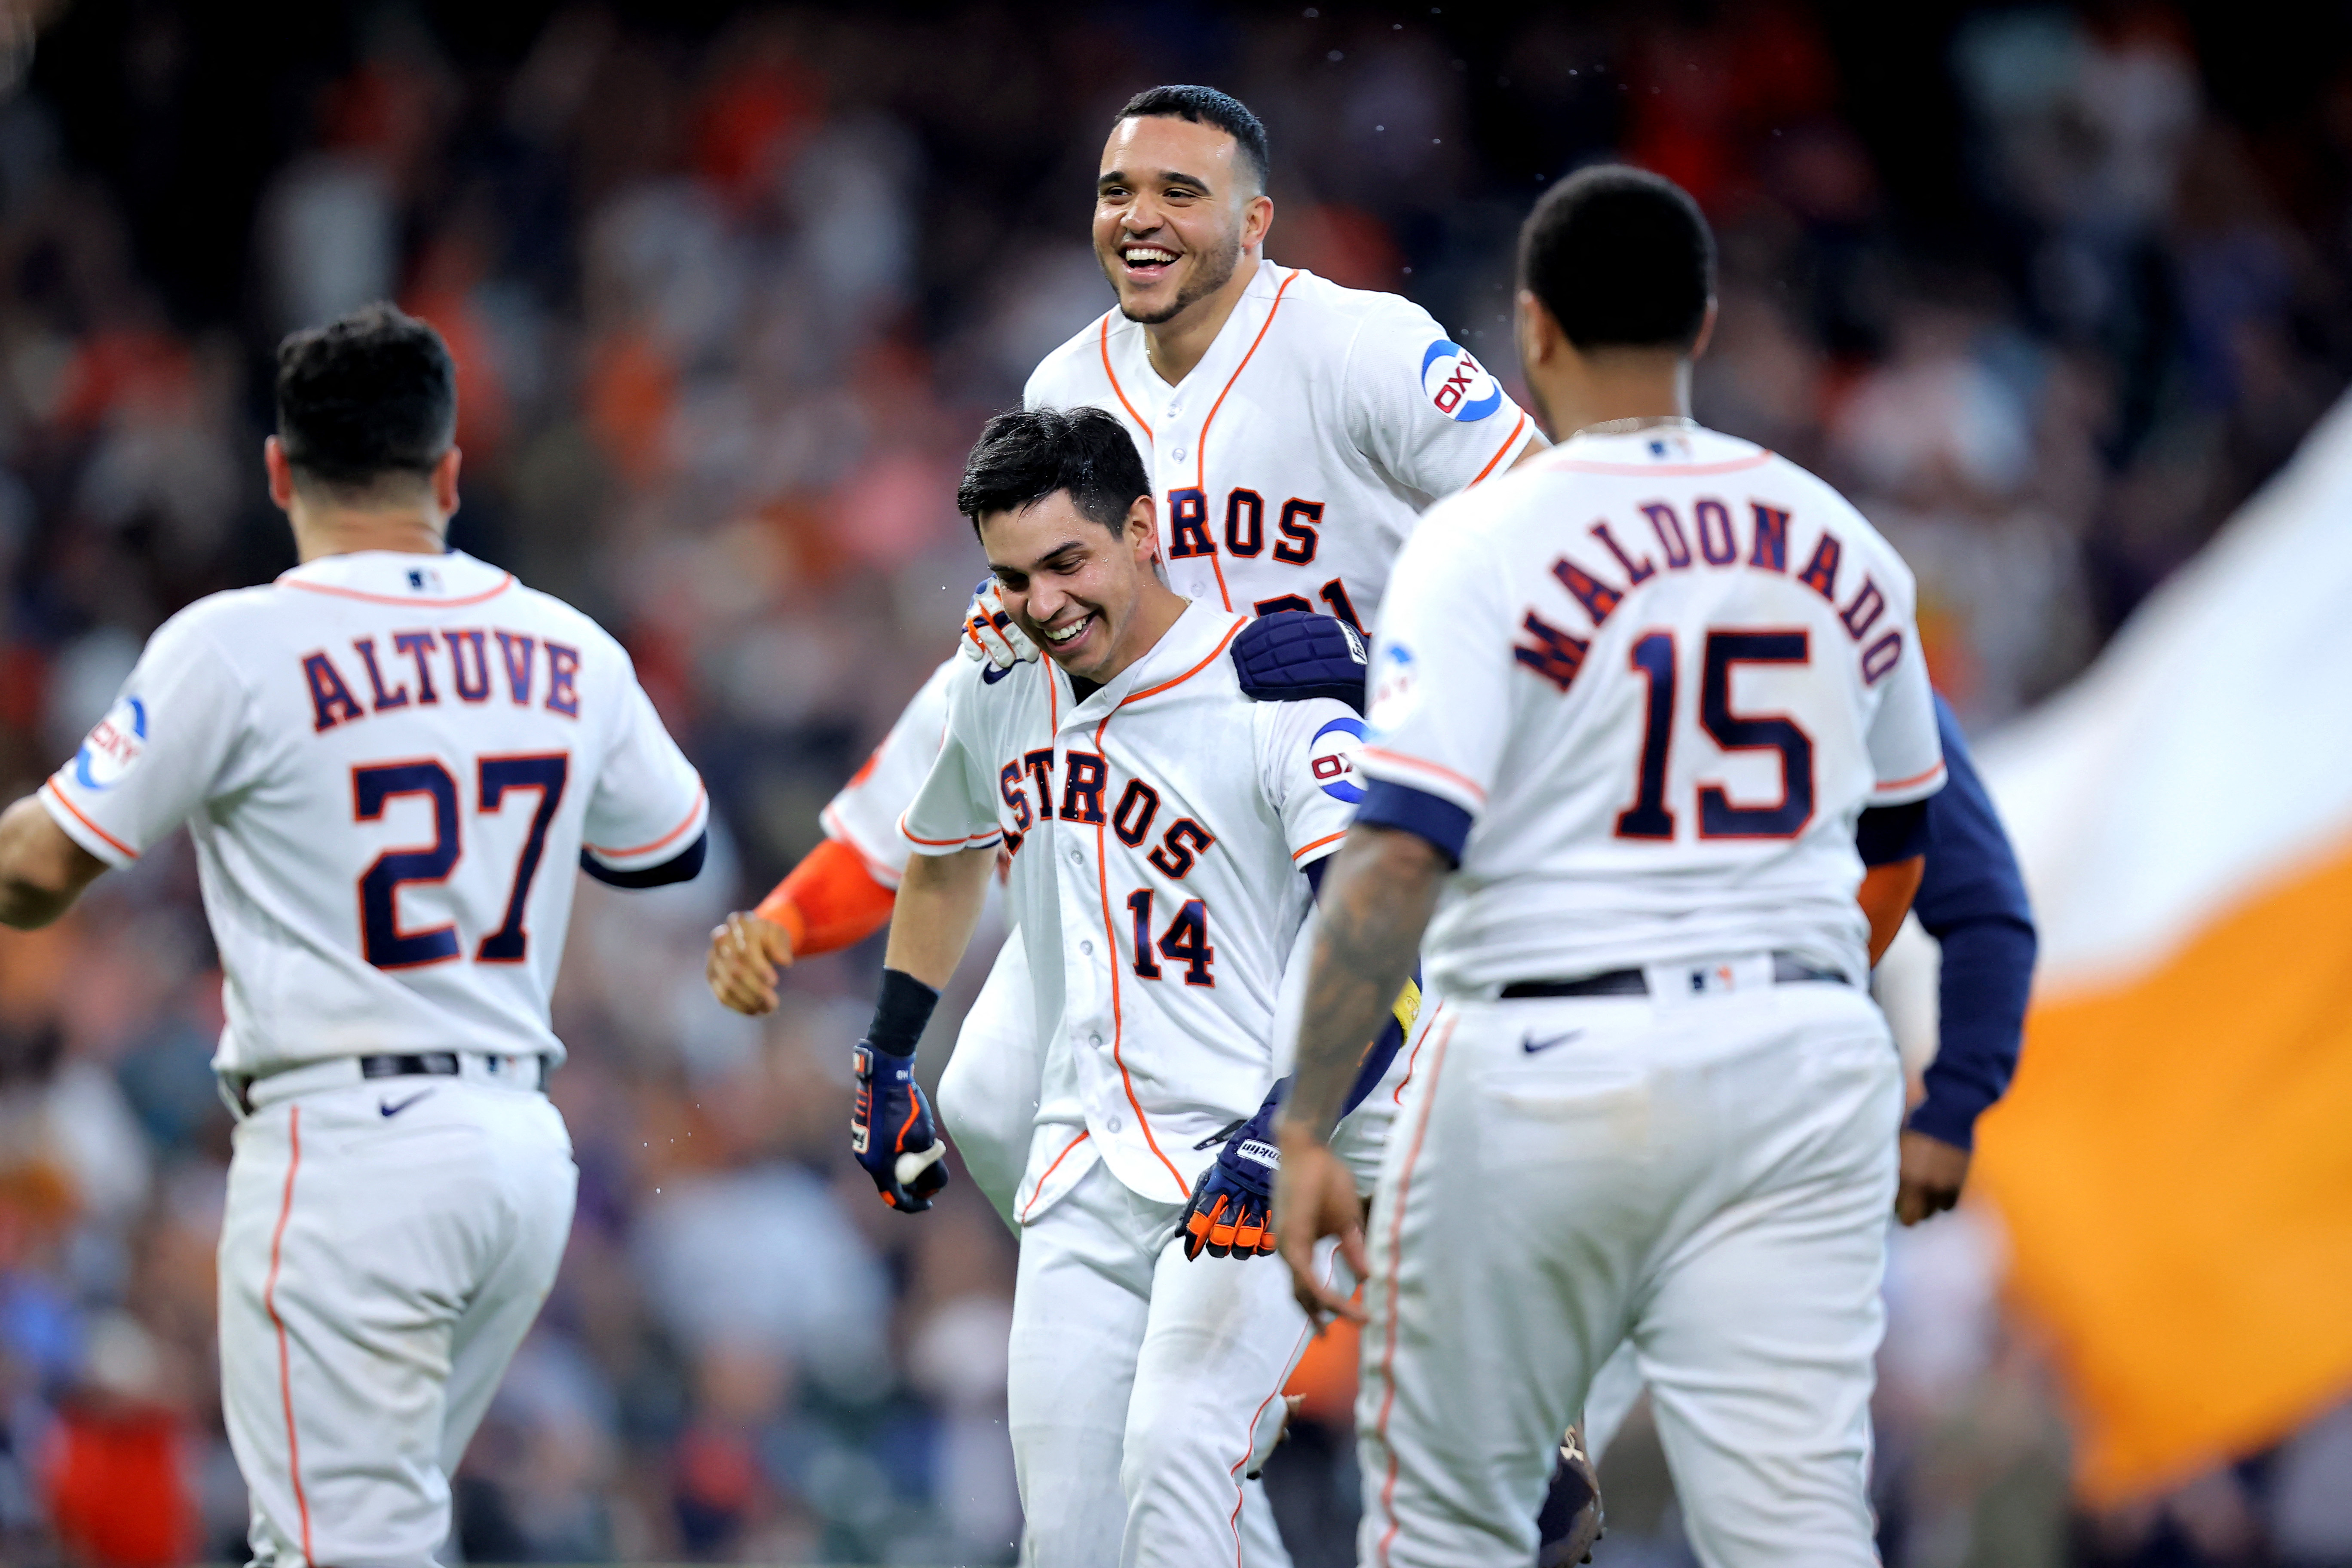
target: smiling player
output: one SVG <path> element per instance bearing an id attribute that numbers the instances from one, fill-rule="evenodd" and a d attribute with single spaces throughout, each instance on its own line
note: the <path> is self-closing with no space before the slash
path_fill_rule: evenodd
<path id="1" fill-rule="evenodd" d="M 892 1206 L 919 1212 L 946 1179 L 912 1058 L 934 1004 L 968 943 L 1001 846 L 1010 858 L 1007 893 L 1036 960 L 1027 966 L 1033 1053 L 1044 1062 L 1039 1144 L 1055 1151 L 1027 1180 L 1010 1352 L 1008 1415 L 1025 1519 L 1022 1562 L 1048 1568 L 1283 1561 L 1279 1543 L 1250 1539 L 1244 1475 L 1283 1413 L 1278 1394 L 1309 1332 L 1283 1271 L 1265 1264 L 1194 1266 L 1171 1240 L 1227 1126 L 1253 1116 L 1273 1083 L 1276 993 L 1309 902 L 1312 869 L 1339 839 L 1352 808 L 1318 777 L 1318 736 L 1353 712 L 1328 696 L 1261 699 L 1243 647 L 1276 630 L 1171 592 L 1157 577 L 1152 501 L 1139 458 L 1118 425 L 1097 409 L 1016 411 L 992 421 L 973 451 L 958 503 L 972 518 L 1013 616 L 1051 649 L 1050 658 L 1000 680 L 967 665 L 947 685 L 947 738 L 903 825 L 914 847 L 896 904 L 879 1001 L 859 1058 L 854 1150 Z"/>
<path id="2" fill-rule="evenodd" d="M 1528 416 L 1423 309 L 1396 295 L 1347 289 L 1265 257 L 1274 220 L 1266 132 L 1244 104 L 1210 87 L 1167 85 L 1139 93 L 1116 116 L 1099 162 L 1091 238 L 1118 303 L 1045 359 L 1024 392 L 1027 407 L 1103 408 L 1131 435 L 1153 481 L 1161 559 L 1175 592 L 1225 613 L 1315 610 L 1364 631 L 1373 624 L 1396 552 L 1429 503 L 1505 470 L 1544 445 Z M 736 1010 L 761 1014 L 776 1005 L 777 970 L 795 958 L 858 942 L 883 924 L 909 848 L 895 827 L 936 753 L 945 718 L 943 665 L 824 816 L 827 839 L 753 911 L 735 914 L 713 934 L 708 973 L 715 995 Z M 1052 1201 L 1021 1192 L 1024 1175 L 1058 1152 L 1034 1140 L 1041 1065 L 1025 1046 L 1024 932 L 1014 931 L 973 1010 L 939 1091 L 942 1110 L 967 1169 L 1011 1224 Z M 965 653 L 1007 668 L 1037 656 L 986 584 L 966 626 Z"/>

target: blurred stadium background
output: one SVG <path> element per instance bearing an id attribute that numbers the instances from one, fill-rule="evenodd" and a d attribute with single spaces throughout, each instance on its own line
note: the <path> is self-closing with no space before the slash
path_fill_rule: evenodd
<path id="1" fill-rule="evenodd" d="M 174 5 L 157 0 L 9 0 L 0 111 L 0 773 L 13 795 L 70 753 L 157 621 L 202 593 L 268 579 L 293 558 L 260 482 L 271 345 L 285 330 L 387 295 L 439 325 L 461 362 L 465 500 L 454 541 L 583 605 L 619 634 L 720 805 L 721 851 L 698 884 L 626 899 L 585 885 L 557 1015 L 573 1060 L 554 1082 L 583 1174 L 565 1275 L 457 1479 L 464 1552 L 487 1561 L 1009 1562 L 1019 1517 L 1002 1415 L 1013 1244 L 966 1183 L 919 1225 L 885 1213 L 843 1153 L 848 1044 L 863 1023 L 879 944 L 794 969 L 781 1016 L 761 1027 L 719 1011 L 700 983 L 702 934 L 814 842 L 817 812 L 946 647 L 979 561 L 950 498 L 962 449 L 1043 353 L 1108 304 L 1085 237 L 1094 163 L 1110 110 L 1144 84 L 1213 80 L 1254 105 L 1274 137 L 1275 259 L 1419 299 L 1491 365 L 1507 367 L 1510 237 L 1534 193 L 1579 162 L 1616 154 L 1672 174 L 1700 196 L 1723 237 L 1723 326 L 1697 379 L 1701 416 L 1819 468 L 1854 497 L 1917 567 L 1931 661 L 1972 730 L 1989 736 L 2064 685 L 2290 457 L 2352 372 L 2352 24 L 2342 6 L 1702 3 L 1669 7 L 896 5 L 740 9 L 709 2 Z M 0 1562 L 134 1565 L 242 1559 L 243 1494 L 216 1417 L 211 1276 L 229 1126 L 206 1072 L 219 981 L 184 845 L 100 888 L 58 929 L 0 942 Z M 2245 1348 L 2352 1322 L 2352 1186 L 2340 1154 L 2304 1172 L 2302 1268 L 2197 1321 L 2229 1343 L 2100 1337 L 2127 1303 L 2074 1300 L 2063 1267 L 2010 1280 L 2011 1227 L 2068 1169 L 1996 1148 L 1994 1196 L 1897 1239 L 1879 1411 L 1885 1556 L 1899 1565 L 2352 1563 L 2352 1348 L 2248 1371 Z M 1350 1561 L 1346 1352 L 1307 1369 L 1308 1415 L 1269 1478 L 1304 1568 Z M 1664 1468 L 1639 1421 L 1608 1460 L 1611 1565 L 1685 1563 Z M 2088 1222 L 2105 1240 L 2166 1231 L 2199 1128 L 2122 1121 L 2100 1136 L 2148 1155 L 2147 1177 Z M 2100 1105 L 2096 1079 L 2074 1111 L 2018 1107 L 2016 1149 L 2074 1146 Z M 2132 1382 L 2189 1397 L 2262 1385 L 2211 1428 L 2116 1393 Z M 2259 1171 L 2228 1190 L 2249 1280 L 2270 1243 Z M 2193 1247 L 2152 1296 L 2228 1296 Z M 2349 728 L 2341 693 L 2300 723 Z M 2116 1447 L 2134 1419 L 2171 1440 Z"/>

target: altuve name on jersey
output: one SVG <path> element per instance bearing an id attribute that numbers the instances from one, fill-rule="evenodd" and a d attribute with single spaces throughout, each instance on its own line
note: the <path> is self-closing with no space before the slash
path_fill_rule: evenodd
<path id="1" fill-rule="evenodd" d="M 1658 501 L 1639 506 L 1658 548 L 1654 556 L 1636 528 L 1626 530 L 1636 543 L 1629 550 L 1608 520 L 1594 522 L 1589 531 L 1624 573 L 1622 587 L 1562 556 L 1551 567 L 1552 574 L 1583 608 L 1596 631 L 1633 592 L 1657 575 L 1704 568 L 1758 571 L 1789 575 L 1790 512 L 1757 500 L 1748 502 L 1749 522 L 1744 542 L 1731 509 L 1720 500 L 1706 497 L 1694 502 L 1689 531 L 1672 503 Z M 1887 608 L 1885 594 L 1867 572 L 1842 606 L 1839 580 L 1843 546 L 1835 534 L 1825 529 L 1795 579 L 1826 600 L 1859 649 L 1860 667 L 1866 684 L 1874 684 L 1895 668 L 1902 653 L 1903 633 L 1891 627 L 1872 637 Z M 1528 610 L 1521 625 L 1530 640 L 1514 647 L 1517 660 L 1566 693 L 1580 670 L 1591 642 Z"/>
<path id="2" fill-rule="evenodd" d="M 538 705 L 545 710 L 576 720 L 580 709 L 576 682 L 582 658 L 577 648 L 530 635 L 493 628 L 444 628 L 389 632 L 381 652 L 375 637 L 354 637 L 341 665 L 324 648 L 302 656 L 301 668 L 313 707 L 316 732 L 390 711 L 440 704 L 444 687 L 436 679 L 436 668 L 446 675 L 446 689 L 460 704 L 487 704 L 499 689 L 514 707 L 530 707 L 541 687 L 540 668 L 545 666 L 544 693 Z M 371 705 L 363 706 L 354 692 L 364 689 Z"/>

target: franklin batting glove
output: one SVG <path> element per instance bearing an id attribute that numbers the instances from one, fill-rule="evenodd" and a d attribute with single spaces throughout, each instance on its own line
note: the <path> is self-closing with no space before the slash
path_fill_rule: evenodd
<path id="1" fill-rule="evenodd" d="M 931 1196 L 948 1185 L 949 1175 L 942 1163 L 947 1147 L 938 1137 L 929 1100 L 914 1078 L 912 1056 L 887 1055 L 863 1040 L 854 1048 L 857 1084 L 852 1123 L 852 1152 L 887 1204 L 905 1213 L 927 1211 Z"/>
<path id="2" fill-rule="evenodd" d="M 912 1070 L 916 1049 L 937 1003 L 938 992 L 903 971 L 885 968 L 873 1021 L 853 1054 L 857 1085 L 851 1124 L 853 1154 L 875 1183 L 884 1201 L 900 1212 L 916 1213 L 929 1208 L 931 1196 L 948 1185 L 944 1143 L 938 1136 L 930 1106 Z"/>
<path id="3" fill-rule="evenodd" d="M 1002 671 L 1037 658 L 1041 651 L 1004 610 L 998 583 L 992 577 L 978 584 L 964 625 L 961 648 L 966 658 L 975 661 L 985 660 Z"/>
<path id="4" fill-rule="evenodd" d="M 1252 1258 L 1275 1252 L 1277 1241 L 1269 1221 L 1270 1194 L 1281 1159 L 1271 1129 L 1286 1080 L 1271 1092 L 1256 1114 L 1230 1131 L 1217 1158 L 1200 1176 L 1179 1222 L 1187 1260 L 1196 1260 L 1204 1250 L 1213 1257 Z"/>

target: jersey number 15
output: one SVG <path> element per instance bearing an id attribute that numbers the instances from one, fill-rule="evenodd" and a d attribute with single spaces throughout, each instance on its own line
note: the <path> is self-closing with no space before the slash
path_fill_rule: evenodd
<path id="1" fill-rule="evenodd" d="M 379 969 L 405 968 L 445 962 L 461 956 L 460 941 L 454 921 L 415 932 L 401 930 L 397 915 L 397 892 L 404 884 L 445 882 L 458 862 L 462 850 L 458 784 L 438 760 L 417 760 L 353 767 L 352 781 L 355 821 L 380 822 L 389 801 L 410 795 L 428 797 L 434 807 L 435 837 L 431 846 L 385 851 L 358 879 L 362 956 Z M 538 796 L 516 867 L 501 924 L 477 942 L 473 956 L 479 963 L 521 963 L 529 948 L 523 913 L 544 852 L 547 832 L 562 801 L 568 776 L 567 752 L 483 757 L 478 760 L 478 816 L 500 816 L 508 794 L 529 790 Z"/>
<path id="2" fill-rule="evenodd" d="M 1779 752 L 1783 786 L 1781 801 L 1769 805 L 1735 805 L 1720 784 L 1699 784 L 1696 792 L 1700 838 L 1792 838 L 1809 824 L 1814 809 L 1815 787 L 1812 739 L 1786 715 L 1742 715 L 1732 710 L 1730 674 L 1739 663 L 1800 665 L 1809 663 L 1808 632 L 1797 630 L 1709 631 L 1705 641 L 1699 704 L 1701 727 L 1722 751 L 1767 750 Z M 1676 836 L 1676 816 L 1665 804 L 1667 763 L 1675 721 L 1678 679 L 1675 638 L 1670 631 L 1650 631 L 1635 641 L 1629 652 L 1630 666 L 1648 681 L 1648 692 L 1634 801 L 1616 818 L 1615 834 L 1620 838 L 1671 842 Z"/>

